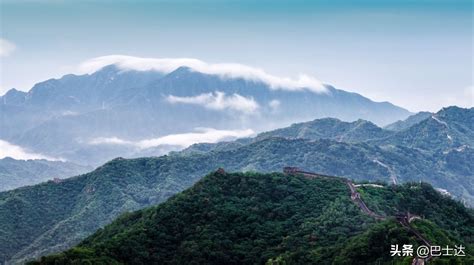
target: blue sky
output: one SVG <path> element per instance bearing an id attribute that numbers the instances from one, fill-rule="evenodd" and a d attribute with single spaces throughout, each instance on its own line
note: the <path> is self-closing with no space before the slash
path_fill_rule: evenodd
<path id="1" fill-rule="evenodd" d="M 272 74 L 290 76 L 304 73 L 342 89 L 357 92 L 378 101 L 389 101 L 413 111 L 426 110 L 435 111 L 446 105 L 473 106 L 473 11 L 471 1 L 449 0 L 414 1 L 389 0 L 383 1 L 322 1 L 210 1 L 46 1 L 0 0 L 0 20 L 1 38 L 12 45 L 10 50 L 1 52 L 0 77 L 0 94 L 13 87 L 28 91 L 34 83 L 76 71 L 79 63 L 94 57 L 116 54 L 155 58 L 191 57 L 214 63 L 234 62 L 262 68 Z"/>

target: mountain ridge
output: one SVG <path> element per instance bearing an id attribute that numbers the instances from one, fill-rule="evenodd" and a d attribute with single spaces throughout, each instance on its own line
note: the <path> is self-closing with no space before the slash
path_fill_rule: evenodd
<path id="1" fill-rule="evenodd" d="M 408 128 L 398 132 L 384 139 L 377 140 L 373 141 L 378 144 L 387 144 L 407 146 L 434 153 L 439 152 L 444 152 L 464 146 L 468 146 L 472 148 L 474 145 L 474 108 L 461 108 L 453 106 L 442 109 L 428 118 L 424 119 Z"/>
<path id="2" fill-rule="evenodd" d="M 385 129 L 395 131 L 401 131 L 408 128 L 417 123 L 418 123 L 434 114 L 434 113 L 421 111 L 417 113 L 410 116 L 404 120 L 400 120 L 395 122 L 391 124 L 389 124 L 383 127 Z"/>
<path id="3" fill-rule="evenodd" d="M 392 173 L 378 162 L 389 164 L 391 169 L 395 170 L 400 182 L 428 180 L 440 187 L 450 184 L 453 194 L 459 194 L 469 187 L 465 179 L 451 179 L 450 159 L 440 165 L 433 162 L 421 152 L 407 148 L 387 150 L 364 143 L 350 144 L 324 139 L 316 140 L 269 138 L 235 149 L 191 155 L 179 154 L 154 158 L 126 159 L 114 159 L 90 173 L 65 180 L 59 183 L 47 183 L 0 193 L 0 223 L 5 229 L 0 231 L 0 249 L 4 249 L 8 256 L 3 257 L 4 260 L 20 260 L 64 249 L 76 243 L 102 226 L 110 222 L 123 212 L 136 210 L 162 202 L 174 194 L 192 185 L 203 175 L 219 166 L 232 171 L 259 171 L 264 172 L 279 171 L 283 166 L 291 165 L 330 175 L 344 176 L 358 180 L 389 181 Z M 53 210 L 55 214 L 39 225 L 35 219 L 20 220 L 16 209 L 24 209 L 31 216 L 43 216 L 45 211 Z M 17 226 L 11 227 L 11 220 L 15 220 Z M 74 209 L 74 213 L 58 209 Z M 38 198 L 39 194 L 48 194 L 47 197 Z M 14 241 L 14 236 L 23 235 Z M 474 156 L 474 151 L 468 151 Z M 460 168 L 456 170 L 467 170 Z"/>
<path id="4" fill-rule="evenodd" d="M 3 127 L 0 133 L 0 138 L 12 143 L 52 157 L 62 157 L 76 163 L 97 166 L 117 156 L 133 157 L 136 151 L 132 146 L 106 144 L 90 145 L 96 138 L 118 138 L 127 141 L 137 141 L 151 139 L 163 136 L 193 132 L 197 128 L 205 127 L 220 130 L 234 130 L 251 129 L 257 132 L 265 131 L 271 128 L 282 127 L 295 122 L 331 116 L 346 120 L 356 120 L 362 118 L 384 124 L 407 117 L 411 112 L 386 102 L 375 102 L 356 93 L 343 91 L 327 85 L 326 92 L 316 92 L 305 89 L 296 90 L 275 88 L 261 81 L 232 76 L 222 76 L 203 73 L 187 67 L 180 67 L 166 74 L 155 71 L 146 71 L 124 70 L 114 65 L 109 65 L 91 74 L 81 75 L 67 75 L 59 79 L 51 79 L 37 84 L 28 92 L 10 91 L 0 98 L 0 123 Z"/>

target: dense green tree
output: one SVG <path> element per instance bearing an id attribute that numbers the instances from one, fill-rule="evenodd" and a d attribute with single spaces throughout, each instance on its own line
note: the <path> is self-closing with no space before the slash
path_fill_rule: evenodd
<path id="1" fill-rule="evenodd" d="M 405 257 L 390 257 L 390 244 L 420 244 L 420 240 L 412 231 L 398 223 L 394 217 L 388 217 L 383 221 L 377 221 L 364 213 L 351 201 L 348 186 L 338 178 L 326 178 L 309 179 L 299 175 L 216 172 L 203 178 L 191 188 L 172 197 L 163 204 L 135 212 L 125 214 L 112 223 L 81 242 L 77 247 L 59 254 L 42 258 L 33 264 L 71 264 L 85 262 L 135 264 L 346 264 L 406 264 L 411 261 Z M 474 216 L 472 211 L 438 193 L 430 185 L 412 183 L 397 187 L 362 187 L 364 200 L 373 200 L 369 205 L 389 215 L 410 210 L 412 214 L 424 215 L 426 219 L 414 221 L 412 225 L 432 242 L 441 245 L 465 244 L 471 252 L 474 241 L 469 234 L 474 228 Z M 459 262 L 473 260 L 471 255 L 465 258 L 452 258 L 452 262 Z M 450 258 L 437 258 L 434 263 L 451 262 Z M 423 208 L 418 207 L 417 202 L 425 203 Z M 448 215 L 452 222 L 444 220 Z"/>

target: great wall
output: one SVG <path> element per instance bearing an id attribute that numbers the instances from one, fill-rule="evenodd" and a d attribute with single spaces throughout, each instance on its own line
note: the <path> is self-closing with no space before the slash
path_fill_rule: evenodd
<path id="1" fill-rule="evenodd" d="M 431 242 L 427 239 L 417 230 L 410 224 L 413 220 L 420 219 L 422 218 L 418 215 L 414 215 L 408 212 L 406 213 L 400 213 L 393 216 L 386 216 L 380 215 L 370 210 L 362 199 L 353 182 L 346 178 L 327 175 L 311 172 L 305 171 L 300 169 L 296 167 L 284 167 L 282 171 L 286 174 L 293 175 L 298 174 L 310 179 L 321 178 L 331 179 L 335 179 L 345 183 L 348 187 L 350 191 L 351 195 L 351 199 L 361 210 L 363 212 L 377 220 L 384 220 L 388 218 L 395 218 L 402 226 L 406 228 L 420 240 L 423 244 L 429 248 L 431 248 Z M 430 254 L 427 258 L 414 257 L 412 261 L 412 265 L 423 265 L 433 257 Z"/>

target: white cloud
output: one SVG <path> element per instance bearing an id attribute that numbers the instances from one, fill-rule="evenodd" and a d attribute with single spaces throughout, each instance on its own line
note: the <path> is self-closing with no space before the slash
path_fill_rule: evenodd
<path id="1" fill-rule="evenodd" d="M 171 103 L 176 104 L 180 103 L 183 104 L 190 104 L 202 106 L 209 109 L 216 110 L 221 110 L 228 109 L 250 114 L 256 111 L 259 107 L 258 103 L 251 97 L 245 97 L 238 94 L 233 94 L 227 97 L 226 94 L 218 91 L 219 92 L 201 94 L 197 96 L 187 97 L 181 97 L 170 95 L 166 97 L 166 100 Z"/>
<path id="2" fill-rule="evenodd" d="M 272 89 L 292 90 L 296 91 L 306 89 L 315 92 L 324 92 L 327 90 L 320 81 L 312 77 L 302 74 L 296 78 L 282 77 L 272 75 L 267 73 L 262 69 L 235 63 L 218 63 L 214 64 L 191 58 L 144 58 L 121 55 L 110 55 L 94 58 L 86 61 L 80 64 L 79 71 L 86 73 L 91 73 L 96 71 L 105 66 L 113 64 L 124 70 L 131 70 L 144 71 L 153 70 L 166 73 L 169 73 L 182 66 L 186 66 L 195 71 L 207 74 L 219 75 L 222 78 L 243 78 L 247 80 L 264 82 Z"/>
<path id="3" fill-rule="evenodd" d="M 94 145 L 106 144 L 115 145 L 134 145 L 134 142 L 128 141 L 115 137 L 98 137 L 100 138 L 96 138 L 90 141 L 89 144 Z"/>
<path id="4" fill-rule="evenodd" d="M 268 104 L 271 109 L 273 110 L 277 110 L 281 104 L 282 103 L 278 100 L 271 100 Z"/>
<path id="5" fill-rule="evenodd" d="M 0 38 L 0 57 L 6 57 L 10 55 L 16 48 L 16 46 L 11 42 L 5 39 Z"/>
<path id="6" fill-rule="evenodd" d="M 207 143 L 215 143 L 224 140 L 232 138 L 237 138 L 250 136 L 254 133 L 252 129 L 242 130 L 218 130 L 210 128 L 203 128 L 196 132 L 180 134 L 169 135 L 159 138 L 140 141 L 137 145 L 142 148 L 147 148 L 155 146 L 164 145 L 176 145 L 186 147 L 196 143 L 206 142 Z"/>
<path id="7" fill-rule="evenodd" d="M 96 145 L 104 144 L 115 145 L 127 145 L 142 149 L 159 146 L 166 145 L 186 147 L 196 143 L 214 143 L 225 140 L 229 140 L 237 138 L 246 137 L 254 134 L 254 131 L 250 129 L 244 130 L 218 130 L 210 128 L 197 128 L 195 132 L 167 135 L 162 137 L 142 140 L 136 142 L 120 139 L 115 137 L 107 138 L 96 138 L 89 142 L 89 144 Z"/>
<path id="8" fill-rule="evenodd" d="M 9 157 L 20 160 L 37 159 L 57 160 L 61 160 L 53 158 L 40 154 L 29 152 L 23 148 L 19 146 L 14 145 L 6 141 L 0 140 L 0 159 L 7 157 Z"/>
<path id="9" fill-rule="evenodd" d="M 63 111 L 61 114 L 61 116 L 76 116 L 80 114 L 77 112 L 66 110 L 68 111 Z"/>

